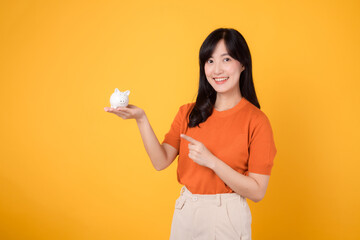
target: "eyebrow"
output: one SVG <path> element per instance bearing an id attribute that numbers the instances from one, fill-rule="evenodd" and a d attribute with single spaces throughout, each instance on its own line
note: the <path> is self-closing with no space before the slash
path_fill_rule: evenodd
<path id="1" fill-rule="evenodd" d="M 224 53 L 219 56 L 223 57 L 221 56 L 227 56 L 225 55 L 231 56 L 227 53 Z M 211 57 L 213 57 L 212 55 Z"/>

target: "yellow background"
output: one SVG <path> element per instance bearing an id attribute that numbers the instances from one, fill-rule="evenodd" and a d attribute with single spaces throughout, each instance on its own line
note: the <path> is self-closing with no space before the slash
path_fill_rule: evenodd
<path id="1" fill-rule="evenodd" d="M 122 119 L 104 111 L 115 88 L 131 91 L 130 102 L 144 109 L 160 142 L 169 128 L 179 106 L 195 100 L 198 84 L 198 53 L 201 43 L 210 32 L 219 27 L 231 27 L 240 31 L 246 39 L 252 53 L 254 81 L 261 106 L 271 122 L 278 151 L 265 198 L 258 203 L 249 202 L 253 217 L 253 239 L 360 239 L 360 181 L 358 176 L 360 164 L 359 138 L 360 134 L 360 60 L 360 1 L 209 1 L 18 1 L 4 0 L 0 4 L 0 80 L 1 127 L 0 148 L 0 239 L 168 239 L 175 201 L 181 188 L 176 179 L 176 162 L 164 171 L 158 172 L 153 168 L 145 150 L 135 121 Z"/>

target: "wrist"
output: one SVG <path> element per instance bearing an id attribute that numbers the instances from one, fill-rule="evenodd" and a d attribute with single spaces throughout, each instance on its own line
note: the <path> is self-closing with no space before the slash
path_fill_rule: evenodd
<path id="1" fill-rule="evenodd" d="M 210 160 L 210 163 L 209 168 L 214 171 L 215 171 L 216 166 L 219 160 L 217 157 L 213 156 Z"/>
<path id="2" fill-rule="evenodd" d="M 144 123 L 142 122 L 146 122 L 147 118 L 146 114 L 145 113 L 144 111 L 143 113 L 140 117 L 136 118 L 136 122 L 139 124 Z"/>

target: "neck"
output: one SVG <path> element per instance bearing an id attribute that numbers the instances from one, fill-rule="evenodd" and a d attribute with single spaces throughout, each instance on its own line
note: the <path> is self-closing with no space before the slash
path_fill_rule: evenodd
<path id="1" fill-rule="evenodd" d="M 226 94 L 217 93 L 216 99 L 214 107 L 217 111 L 224 111 L 232 108 L 238 104 L 241 99 L 242 98 L 241 93 L 232 95 Z"/>

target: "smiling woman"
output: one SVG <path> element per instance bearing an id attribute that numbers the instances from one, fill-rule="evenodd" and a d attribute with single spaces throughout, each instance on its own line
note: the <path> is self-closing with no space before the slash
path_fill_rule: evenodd
<path id="1" fill-rule="evenodd" d="M 170 240 L 203 239 L 251 239 L 251 227 L 252 217 L 246 198 L 256 202 L 260 201 L 265 195 L 276 151 L 273 135 L 269 119 L 260 109 L 253 82 L 251 58 L 249 49 L 243 36 L 237 30 L 221 28 L 214 31 L 206 38 L 200 49 L 200 82 L 196 102 L 182 105 L 161 145 L 153 131 L 144 111 L 134 105 L 113 109 L 105 107 L 105 111 L 111 112 L 125 119 L 135 118 L 137 122 L 145 148 L 156 170 L 162 170 L 168 167 L 179 154 L 177 174 L 178 180 L 183 186 L 179 197 L 176 201 L 170 236 Z"/>

